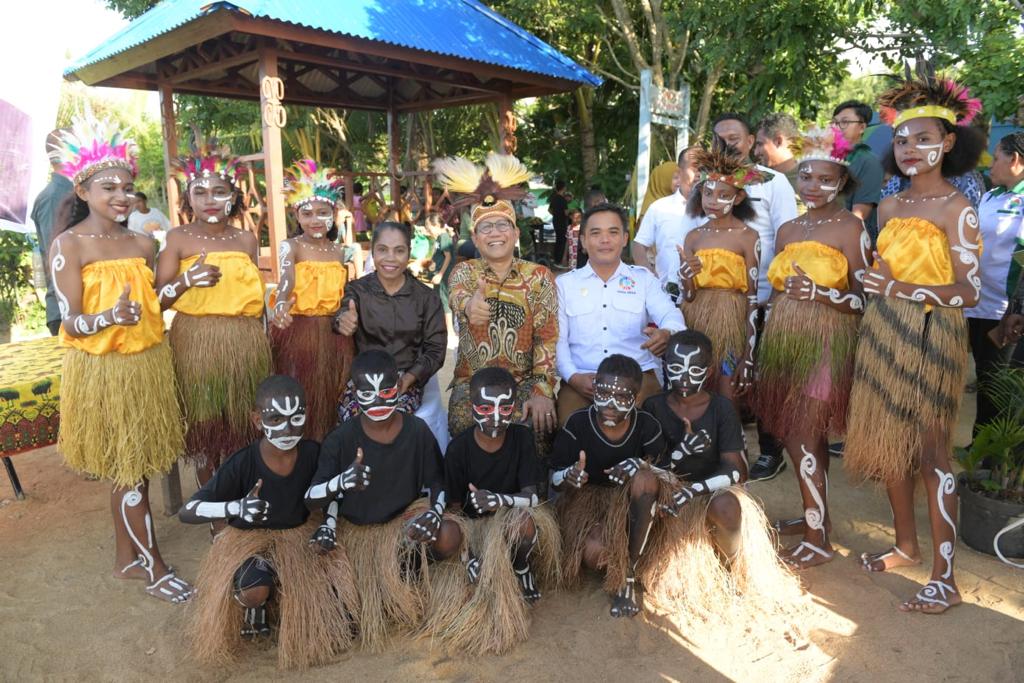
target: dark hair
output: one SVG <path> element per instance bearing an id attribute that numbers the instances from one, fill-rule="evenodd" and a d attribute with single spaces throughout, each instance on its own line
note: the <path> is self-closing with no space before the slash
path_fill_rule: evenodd
<path id="1" fill-rule="evenodd" d="M 565 180 L 561 179 L 555 180 L 554 189 L 557 192 L 565 188 L 566 184 Z"/>
<path id="2" fill-rule="evenodd" d="M 1024 161 L 1024 131 L 1016 131 L 1005 136 L 998 141 L 998 146 L 1005 154 L 1012 155 L 1016 154 L 1022 157 L 1022 161 Z"/>
<path id="3" fill-rule="evenodd" d="M 689 216 L 693 217 L 706 216 L 703 208 L 701 196 L 705 181 L 702 180 L 695 183 L 687 200 L 686 211 Z M 756 217 L 756 213 L 750 200 L 749 195 L 745 195 L 742 201 L 738 204 L 734 204 L 731 214 L 742 221 L 747 221 Z"/>
<path id="4" fill-rule="evenodd" d="M 861 185 L 857 179 L 850 171 L 849 166 L 842 164 L 836 164 L 840 169 L 840 180 L 843 184 L 839 194 L 840 197 L 852 195 L 856 189 Z M 804 163 L 808 163 L 814 161 L 826 161 L 821 159 L 808 159 L 799 163 L 797 167 L 798 178 L 800 168 Z"/>
<path id="5" fill-rule="evenodd" d="M 147 201 L 148 199 L 147 195 L 143 192 L 139 191 L 136 191 L 135 194 L 136 199 L 140 199 L 144 201 Z"/>
<path id="6" fill-rule="evenodd" d="M 795 119 L 788 114 L 781 112 L 776 112 L 767 115 L 761 119 L 757 126 L 757 130 L 764 133 L 767 137 L 773 139 L 779 135 L 791 139 L 798 137 L 799 133 L 798 125 Z"/>
<path id="7" fill-rule="evenodd" d="M 842 111 L 846 109 L 853 109 L 860 120 L 865 124 L 869 124 L 873 117 L 873 109 L 867 104 L 858 100 L 848 100 L 841 103 L 834 108 L 832 115 L 833 119 Z"/>
<path id="8" fill-rule="evenodd" d="M 361 182 L 356 181 L 353 185 L 353 193 L 357 195 L 362 194 L 364 188 Z"/>
<path id="9" fill-rule="evenodd" d="M 255 398 L 255 405 L 258 407 L 263 405 L 270 399 L 284 394 L 297 395 L 305 402 L 305 393 L 301 383 L 291 376 L 278 374 L 267 377 L 258 385 Z"/>
<path id="10" fill-rule="evenodd" d="M 950 133 L 955 133 L 955 141 L 950 151 L 944 155 L 941 166 L 941 173 L 944 178 L 959 176 L 974 169 L 985 147 L 985 141 L 983 133 L 973 126 L 956 126 L 943 119 L 933 118 L 940 127 L 943 136 Z M 890 145 L 882 161 L 883 168 L 891 175 L 903 178 L 908 177 L 898 168 L 894 153 L 894 146 Z"/>
<path id="11" fill-rule="evenodd" d="M 607 202 L 607 198 L 599 186 L 593 186 L 585 193 L 583 201 L 584 210 L 585 208 L 594 206 L 601 203 Z"/>
<path id="12" fill-rule="evenodd" d="M 424 221 L 425 225 L 436 226 L 441 226 L 442 222 L 440 214 L 436 211 L 431 210 L 427 215 Z"/>
<path id="13" fill-rule="evenodd" d="M 373 228 L 371 235 L 371 250 L 376 243 L 384 231 L 391 230 L 398 231 L 404 239 L 406 246 L 411 248 L 411 241 L 412 237 L 411 230 L 407 224 L 393 221 L 382 221 Z"/>
<path id="14" fill-rule="evenodd" d="M 583 218 L 581 230 L 585 232 L 587 224 L 591 216 L 600 213 L 609 212 L 614 213 L 619 216 L 623 229 L 628 228 L 628 213 L 626 209 L 614 203 L 606 201 L 595 205 L 586 210 L 583 214 Z"/>
<path id="15" fill-rule="evenodd" d="M 620 377 L 634 382 L 638 388 L 642 385 L 643 379 L 643 372 L 637 361 L 630 357 L 620 354 L 612 354 L 603 359 L 599 365 L 596 372 L 596 376 L 611 376 Z"/>
<path id="16" fill-rule="evenodd" d="M 381 349 L 370 349 L 357 354 L 352 362 L 350 369 L 350 374 L 353 378 L 358 375 L 365 374 L 372 372 L 390 372 L 396 374 L 398 371 L 396 362 L 393 356 L 387 352 Z"/>
<path id="17" fill-rule="evenodd" d="M 72 191 L 60 202 L 55 212 L 54 229 L 50 238 L 50 244 L 60 234 L 81 222 L 89 216 L 89 208 L 87 202 L 78 197 L 76 192 Z"/>
<path id="18" fill-rule="evenodd" d="M 470 392 L 474 396 L 481 388 L 491 386 L 503 386 L 511 387 L 514 393 L 517 388 L 517 384 L 512 374 L 504 367 L 485 367 L 475 372 L 472 376 L 470 382 Z"/>
<path id="19" fill-rule="evenodd" d="M 698 331 L 691 329 L 686 329 L 672 334 L 667 341 L 667 348 L 677 345 L 687 345 L 696 346 L 711 356 L 713 353 L 713 346 L 709 337 Z"/>
<path id="20" fill-rule="evenodd" d="M 567 215 L 571 217 L 572 216 L 576 214 L 580 214 L 582 217 L 583 211 L 579 208 L 571 208 L 567 213 Z"/>
<path id="21" fill-rule="evenodd" d="M 724 112 L 714 119 L 711 125 L 712 132 L 719 122 L 734 120 L 737 121 L 743 125 L 748 135 L 751 134 L 751 127 L 746 118 L 741 114 L 734 112 Z"/>

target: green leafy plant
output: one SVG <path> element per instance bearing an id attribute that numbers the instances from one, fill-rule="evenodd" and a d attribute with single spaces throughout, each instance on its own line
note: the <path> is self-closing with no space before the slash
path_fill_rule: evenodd
<path id="1" fill-rule="evenodd" d="M 993 498 L 1024 503 L 1024 368 L 1004 367 L 995 372 L 981 384 L 979 391 L 986 391 L 1000 413 L 995 419 L 981 426 L 969 449 L 956 448 L 957 459 L 966 471 L 971 487 Z"/>
<path id="2" fill-rule="evenodd" d="M 0 231 L 0 325 L 10 326 L 17 315 L 20 295 L 24 288 L 30 284 L 28 263 L 26 257 L 30 250 L 31 246 L 26 236 L 16 232 L 8 231 Z"/>

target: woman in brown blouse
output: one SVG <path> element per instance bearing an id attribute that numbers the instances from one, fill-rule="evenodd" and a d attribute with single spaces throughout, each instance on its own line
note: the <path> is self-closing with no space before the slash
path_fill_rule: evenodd
<path id="1" fill-rule="evenodd" d="M 349 283 L 333 326 L 337 333 L 353 337 L 357 353 L 372 349 L 381 349 L 393 356 L 400 371 L 400 410 L 417 415 L 429 425 L 443 451 L 448 441 L 447 422 L 436 374 L 444 363 L 447 346 L 447 335 L 441 300 L 436 292 L 406 273 L 410 257 L 411 231 L 405 224 L 383 221 L 374 228 L 370 245 L 376 271 Z M 350 381 L 339 406 L 339 417 L 342 422 L 358 414 L 358 407 Z"/>

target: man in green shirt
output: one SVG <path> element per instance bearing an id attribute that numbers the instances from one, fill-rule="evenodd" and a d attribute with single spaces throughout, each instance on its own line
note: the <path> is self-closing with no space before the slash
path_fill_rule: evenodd
<path id="1" fill-rule="evenodd" d="M 873 114 L 871 107 L 861 101 L 849 100 L 838 105 L 833 111 L 832 124 L 840 129 L 845 139 L 855 146 L 848 157 L 850 174 L 856 181 L 856 188 L 846 196 L 846 208 L 862 219 L 873 243 L 877 237 L 879 229 L 877 222 L 876 209 L 881 197 L 881 191 L 884 175 L 881 163 L 862 138 Z"/>

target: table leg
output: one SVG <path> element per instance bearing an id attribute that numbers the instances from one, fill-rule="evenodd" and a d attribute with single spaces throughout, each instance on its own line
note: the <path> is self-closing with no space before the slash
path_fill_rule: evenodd
<path id="1" fill-rule="evenodd" d="M 175 462 L 170 470 L 165 476 L 161 478 L 161 486 L 164 502 L 164 514 L 167 516 L 174 516 L 182 506 L 182 497 L 180 475 L 177 462 Z"/>
<path id="2" fill-rule="evenodd" d="M 17 500 L 24 500 L 25 498 L 24 492 L 14 466 L 9 457 L 3 456 L 0 459 L 2 459 L 10 482 L 14 490 Z"/>

